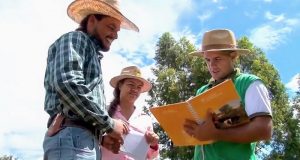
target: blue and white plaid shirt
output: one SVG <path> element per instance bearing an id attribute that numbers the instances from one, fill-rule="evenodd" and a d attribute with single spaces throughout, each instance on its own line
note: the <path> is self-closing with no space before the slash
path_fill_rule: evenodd
<path id="1" fill-rule="evenodd" d="M 47 65 L 44 84 L 46 91 L 45 104 L 44 108 L 47 113 L 52 116 L 62 111 L 67 117 L 74 119 L 81 119 L 103 132 L 113 129 L 113 123 L 112 118 L 109 117 L 106 108 L 106 103 L 105 99 L 101 65 L 100 61 L 103 56 L 100 50 L 100 43 L 94 38 L 81 31 L 74 31 L 63 35 L 50 46 L 48 53 Z"/>

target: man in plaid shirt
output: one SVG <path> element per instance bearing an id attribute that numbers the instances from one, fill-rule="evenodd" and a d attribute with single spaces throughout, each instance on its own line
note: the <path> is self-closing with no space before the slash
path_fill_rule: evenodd
<path id="1" fill-rule="evenodd" d="M 67 12 L 70 18 L 79 24 L 79 28 L 75 31 L 70 32 L 63 35 L 59 38 L 49 47 L 44 84 L 46 92 L 44 109 L 50 116 L 48 123 L 49 128 L 43 142 L 44 154 L 44 159 L 101 159 L 101 154 L 99 148 L 99 144 L 104 133 L 113 138 L 115 143 L 122 144 L 123 142 L 122 135 L 128 133 L 128 126 L 123 121 L 111 118 L 106 111 L 106 103 L 105 99 L 101 65 L 100 61 L 103 56 L 101 51 L 105 52 L 109 50 L 112 42 L 118 38 L 118 31 L 122 28 L 133 30 L 139 32 L 138 27 L 123 15 L 118 8 L 118 0 L 76 0 L 69 5 Z M 119 150 L 118 144 L 116 148 L 108 148 L 117 154 Z"/>

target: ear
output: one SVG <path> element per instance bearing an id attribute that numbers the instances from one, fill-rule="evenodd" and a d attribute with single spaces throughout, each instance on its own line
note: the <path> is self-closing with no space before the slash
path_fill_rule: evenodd
<path id="1" fill-rule="evenodd" d="M 123 80 L 122 83 L 120 80 L 117 84 L 118 89 L 121 91 L 121 88 L 123 84 Z"/>
<path id="2" fill-rule="evenodd" d="M 230 56 L 232 59 L 232 60 L 236 60 L 238 57 L 238 53 L 236 52 L 232 52 L 231 51 Z"/>
<path id="3" fill-rule="evenodd" d="M 94 27 L 97 21 L 94 15 L 89 15 L 87 22 L 87 29 L 88 33 L 91 33 L 94 29 Z"/>

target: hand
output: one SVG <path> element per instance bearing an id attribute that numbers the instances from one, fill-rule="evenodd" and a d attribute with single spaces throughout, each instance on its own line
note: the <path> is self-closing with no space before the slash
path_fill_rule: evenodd
<path id="1" fill-rule="evenodd" d="M 207 120 L 201 124 L 198 124 L 194 121 L 190 120 L 186 120 L 184 124 L 184 128 L 185 132 L 199 140 L 203 141 L 212 140 L 217 140 L 217 138 L 218 128 L 217 130 L 213 122 L 213 120 L 212 113 L 207 112 Z"/>
<path id="2" fill-rule="evenodd" d="M 123 138 L 122 136 L 128 134 L 129 130 L 129 127 L 127 123 L 121 120 L 117 119 L 113 119 L 114 121 L 114 127 L 112 132 L 108 133 L 107 134 L 111 137 L 117 140 L 118 142 L 118 143 L 122 144 L 124 143 Z"/>
<path id="3" fill-rule="evenodd" d="M 146 141 L 150 146 L 154 146 L 158 144 L 159 138 L 159 136 L 155 133 L 149 129 L 145 132 L 145 137 Z"/>
<path id="4" fill-rule="evenodd" d="M 119 153 L 121 145 L 118 141 L 118 140 L 108 135 L 105 135 L 102 140 L 102 146 L 111 151 L 112 153 L 117 154 Z"/>

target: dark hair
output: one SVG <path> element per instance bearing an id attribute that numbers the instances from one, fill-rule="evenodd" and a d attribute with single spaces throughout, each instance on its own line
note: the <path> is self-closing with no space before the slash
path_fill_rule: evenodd
<path id="1" fill-rule="evenodd" d="M 100 21 L 101 20 L 105 17 L 109 17 L 107 15 L 97 14 L 93 14 L 86 16 L 80 23 L 78 29 L 77 27 L 76 31 L 81 31 L 87 33 L 87 25 L 89 17 L 93 15 L 93 17 L 94 15 L 96 19 Z"/>
<path id="2" fill-rule="evenodd" d="M 119 87 L 122 83 L 123 85 L 123 83 L 125 79 L 123 79 L 119 81 L 116 86 L 113 93 L 114 97 L 114 98 L 111 102 L 108 107 L 108 113 L 111 118 L 115 113 L 117 109 L 117 107 L 120 103 L 120 91 Z"/>

